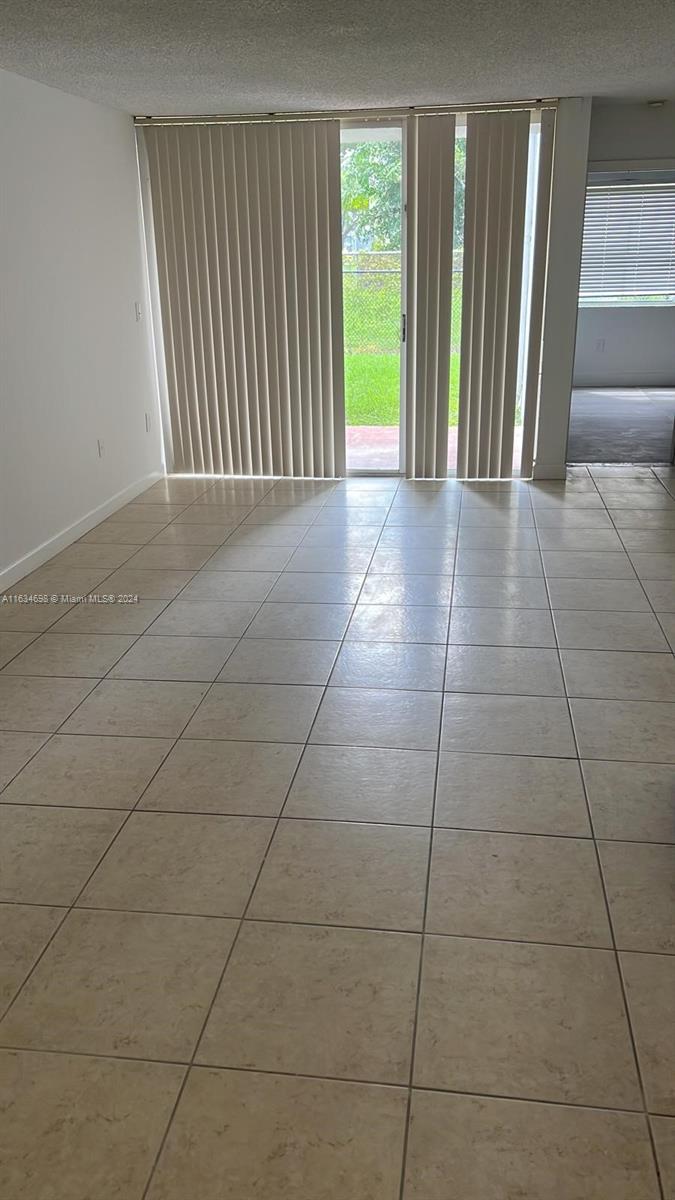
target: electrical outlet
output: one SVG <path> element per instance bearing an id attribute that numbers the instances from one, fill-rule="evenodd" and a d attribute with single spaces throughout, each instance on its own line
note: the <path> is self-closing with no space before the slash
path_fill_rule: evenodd
<path id="1" fill-rule="evenodd" d="M 597 353 L 605 353 L 605 338 L 597 338 L 596 341 L 595 348 Z"/>
<path id="2" fill-rule="evenodd" d="M 138 324 L 142 319 L 142 307 L 140 302 L 136 301 L 134 306 L 135 314 L 135 319 Z"/>
<path id="3" fill-rule="evenodd" d="M 104 440 L 99 438 L 97 441 L 97 450 L 99 458 L 103 458 L 105 449 L 105 445 Z"/>
<path id="4" fill-rule="evenodd" d="M 151 419 L 151 414 L 146 411 L 145 414 L 145 427 L 146 433 L 150 433 L 152 424 Z"/>

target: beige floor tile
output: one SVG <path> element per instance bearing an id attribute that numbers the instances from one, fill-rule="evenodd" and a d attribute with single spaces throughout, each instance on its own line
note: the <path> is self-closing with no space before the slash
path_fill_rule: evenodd
<path id="1" fill-rule="evenodd" d="M 65 732 L 139 736 L 144 737 L 178 737 L 207 690 L 207 685 L 199 683 L 127 680 L 103 680 L 63 728 Z"/>
<path id="2" fill-rule="evenodd" d="M 290 548 L 276 547 L 233 546 L 227 545 L 216 552 L 213 558 L 209 560 L 209 571 L 220 571 L 227 572 L 242 571 L 248 573 L 266 571 L 280 572 L 285 568 L 293 552 Z"/>
<path id="3" fill-rule="evenodd" d="M 611 529 L 612 525 L 607 512 L 602 508 L 588 510 L 569 508 L 556 508 L 548 506 L 537 506 L 535 513 L 536 526 L 539 530 L 556 528 L 565 529 Z"/>
<path id="4" fill-rule="evenodd" d="M 445 690 L 451 692 L 478 692 L 490 694 L 558 696 L 565 695 L 557 650 L 504 646 L 451 645 L 448 649 L 445 683 Z"/>
<path id="5" fill-rule="evenodd" d="M 636 1113 L 613 1112 L 485 1097 L 461 1096 L 417 1091 L 413 1095 L 404 1200 L 442 1200 L 456 1196 L 464 1200 L 583 1200 L 658 1200 L 659 1194 L 644 1117 Z"/>
<path id="6" fill-rule="evenodd" d="M 435 773 L 435 755 L 429 752 L 347 747 L 307 746 L 284 809 L 284 816 L 404 824 L 428 824 L 431 818 Z"/>
<path id="7" fill-rule="evenodd" d="M 129 602 L 116 600 L 112 602 L 86 602 L 75 605 L 49 633 L 56 634 L 140 635 L 162 611 L 166 604 L 166 600 L 150 600 L 140 599 Z M 118 597 L 117 590 L 108 591 L 108 583 L 106 580 L 106 591 L 98 593 Z M 118 593 L 125 595 L 135 596 L 135 593 Z"/>
<path id="8" fill-rule="evenodd" d="M 551 578 L 548 582 L 552 607 L 557 617 L 562 610 L 614 612 L 627 612 L 650 613 L 650 608 L 644 590 L 638 581 L 633 579 L 559 578 Z"/>
<path id="9" fill-rule="evenodd" d="M 619 949 L 662 953 L 675 953 L 675 846 L 629 842 L 605 841 L 598 844 L 616 942 Z"/>
<path id="10" fill-rule="evenodd" d="M 640 1109 L 640 1094 L 614 953 L 603 950 L 442 937 L 426 937 L 415 1063 L 416 1086 L 606 1107 Z"/>
<path id="11" fill-rule="evenodd" d="M 550 527 L 543 526 L 538 532 L 539 543 L 543 551 L 570 551 L 575 552 L 602 551 L 623 551 L 624 547 L 620 538 L 614 530 L 607 528 L 572 528 L 564 526 Z"/>
<path id="12" fill-rule="evenodd" d="M 294 551 L 288 561 L 288 570 L 292 572 L 310 573 L 321 572 L 355 574 L 364 572 L 369 569 L 372 553 L 370 548 L 357 545 L 335 546 L 303 546 Z"/>
<path id="13" fill-rule="evenodd" d="M 541 557 L 538 550 L 471 550 L 460 547 L 458 548 L 455 570 L 458 575 L 537 577 L 542 575 Z"/>
<path id="14" fill-rule="evenodd" d="M 658 613 L 658 620 L 668 641 L 670 648 L 675 652 L 675 613 Z"/>
<path id="15" fill-rule="evenodd" d="M 307 530 L 302 542 L 303 549 L 322 548 L 331 548 L 343 550 L 350 548 L 359 548 L 366 549 L 372 552 L 380 539 L 382 525 L 370 526 L 362 526 L 358 525 L 342 526 L 313 525 Z"/>
<path id="16" fill-rule="evenodd" d="M 420 943 L 416 935 L 245 921 L 199 1046 L 198 1063 L 387 1083 L 407 1083 L 410 1068 Z"/>
<path id="17" fill-rule="evenodd" d="M 367 575 L 358 598 L 360 605 L 429 605 L 438 607 L 449 605 L 452 596 L 453 582 L 453 575 Z"/>
<path id="18" fill-rule="evenodd" d="M 140 807 L 144 809 L 185 811 L 264 816 L 276 816 L 281 809 L 302 751 L 302 745 L 228 741 L 224 742 L 181 739 L 176 745 L 143 796 Z"/>
<path id="19" fill-rule="evenodd" d="M 437 829 L 434 836 L 426 928 L 435 933 L 603 947 L 610 947 L 612 943 L 595 849 L 590 840 L 495 832 Z"/>
<path id="20" fill-rule="evenodd" d="M 321 687 L 286 685 L 216 683 L 186 730 L 187 737 L 261 741 L 301 742 L 306 739 L 317 710 L 322 691 Z"/>
<path id="21" fill-rule="evenodd" d="M 0 732 L 0 790 L 4 788 L 34 755 L 45 742 L 47 735 L 15 732 Z"/>
<path id="22" fill-rule="evenodd" d="M 54 732 L 90 692 L 97 682 L 93 679 L 29 678 L 7 676 L 0 676 L 0 729 L 7 731 L 36 732 Z"/>
<path id="23" fill-rule="evenodd" d="M 172 600 L 192 578 L 195 573 L 194 569 L 178 569 L 166 568 L 156 569 L 132 568 L 127 565 L 107 577 L 105 581 L 105 593 L 116 595 L 138 595 L 140 600 Z M 158 613 L 165 606 L 157 606 Z"/>
<path id="24" fill-rule="evenodd" d="M 174 502 L 180 502 L 186 505 L 204 494 L 211 487 L 211 481 L 202 479 L 169 478 L 163 478 L 135 498 L 137 503 Z"/>
<path id="25" fill-rule="evenodd" d="M 518 550 L 538 550 L 538 543 L 537 532 L 533 527 L 511 526 L 493 527 L 489 525 L 474 526 L 461 524 L 459 529 L 458 544 L 462 550 L 490 550 L 494 549 L 503 550 L 509 549 Z"/>
<path id="26" fill-rule="evenodd" d="M 0 667 L 5 667 L 7 673 L 13 673 L 13 661 L 22 656 L 21 652 L 35 640 L 38 635 L 34 632 L 30 633 L 17 631 L 0 632 Z"/>
<path id="27" fill-rule="evenodd" d="M 119 1061 L 55 1054 L 2 1051 L 0 1057 L 2 1080 L 2 1134 L 6 1153 L 0 1166 L 0 1187 L 7 1200 L 92 1200 L 134 1200 L 141 1196 L 182 1082 L 183 1068 L 166 1064 Z"/>
<path id="28" fill-rule="evenodd" d="M 67 911 L 63 908 L 7 903 L 0 905 L 0 1012 L 8 1005 L 26 977 Z"/>
<path id="29" fill-rule="evenodd" d="M 671 763 L 675 761 L 675 705 L 671 704 L 622 700 L 574 699 L 570 705 L 578 739 L 580 756 L 584 758 L 621 761 L 626 760 L 660 763 Z"/>
<path id="30" fill-rule="evenodd" d="M 657 613 L 664 612 L 675 613 L 675 581 L 660 581 L 642 580 L 642 584 L 645 592 L 650 602 Z"/>
<path id="31" fill-rule="evenodd" d="M 148 569 L 196 570 L 203 566 L 211 556 L 213 552 L 213 547 L 193 546 L 175 546 L 145 545 L 126 561 L 129 570 Z"/>
<path id="32" fill-rule="evenodd" d="M 228 548 L 232 548 L 283 549 L 292 551 L 299 546 L 308 527 L 304 526 L 299 527 L 290 525 L 277 527 L 271 524 L 251 526 L 243 524 L 232 533 L 226 544 Z"/>
<path id="33" fill-rule="evenodd" d="M 590 828 L 581 777 L 577 763 L 570 759 L 539 758 L 515 755 L 469 754 L 442 752 L 440 756 L 435 818 L 437 825 L 461 828 L 580 837 L 590 837 Z"/>
<path id="34" fill-rule="evenodd" d="M 651 1118 L 651 1122 L 663 1189 L 664 1200 L 675 1200 L 675 1119 L 656 1116 Z"/>
<path id="35" fill-rule="evenodd" d="M 134 545 L 117 545 L 109 543 L 96 544 L 94 543 L 76 542 L 49 560 L 52 567 L 101 567 L 110 570 L 119 567 L 136 552 Z"/>
<path id="36" fill-rule="evenodd" d="M 235 921 L 188 916 L 75 910 L 70 913 L 0 1026 L 0 1038 L 7 1046 L 187 1061 L 193 1050 L 223 968 L 237 927 Z"/>
<path id="37" fill-rule="evenodd" d="M 350 824 L 341 822 L 282 820 L 272 842 L 247 914 L 254 919 L 295 921 L 399 930 L 418 930 L 421 926 L 430 831 L 420 828 L 385 825 Z"/>
<path id="38" fill-rule="evenodd" d="M 449 641 L 451 645 L 526 647 L 555 647 L 555 638 L 550 614 L 544 611 L 531 610 L 460 607 L 454 606 L 451 616 Z"/>
<path id="39" fill-rule="evenodd" d="M 43 631 L 51 626 L 71 609 L 71 605 L 67 603 L 55 602 L 30 603 L 26 602 L 12 602 L 0 596 L 0 630 L 8 632 L 18 632 L 37 633 Z M 5 595 L 18 594 L 23 594 L 18 584 Z"/>
<path id="40" fill-rule="evenodd" d="M 91 677 L 98 678 L 104 676 L 133 644 L 133 637 L 97 634 L 45 632 L 5 668 L 2 674 L 28 676 L 69 676 L 81 678 Z"/>
<path id="41" fill-rule="evenodd" d="M 132 808 L 171 747 L 171 740 L 96 736 L 55 735 L 39 752 L 2 794 L 1 801 L 14 804 L 69 806 L 92 808 L 127 809 Z"/>
<path id="42" fill-rule="evenodd" d="M 640 763 L 585 761 L 583 769 L 596 837 L 604 839 L 636 841 L 675 842 L 675 812 L 673 808 L 673 796 L 675 792 L 675 766 Z"/>
<path id="43" fill-rule="evenodd" d="M 644 701 L 675 701 L 675 659 L 671 654 L 645 653 L 626 651 L 580 650 L 563 650 L 561 656 L 568 694 L 573 697 L 581 697 Z"/>
<path id="44" fill-rule="evenodd" d="M 151 627 L 150 632 L 154 635 L 169 635 L 204 636 L 238 638 L 244 633 L 259 607 L 258 602 L 185 601 L 178 599 L 169 605 Z"/>
<path id="45" fill-rule="evenodd" d="M 164 525 L 177 517 L 186 507 L 185 503 L 174 503 L 157 500 L 152 503 L 147 503 L 138 497 L 136 501 L 122 507 L 114 515 L 115 521 L 140 523 L 155 522 L 161 521 Z"/>
<path id="46" fill-rule="evenodd" d="M 418 546 L 414 543 L 414 530 L 410 530 L 407 544 L 399 546 L 378 546 L 370 563 L 366 563 L 364 569 L 368 568 L 372 575 L 400 576 L 413 575 L 430 575 L 451 576 L 454 570 L 455 558 L 455 550 L 453 546 L 443 548 Z"/>
<path id="47" fill-rule="evenodd" d="M 403 1089 L 337 1081 L 294 1078 L 247 1072 L 193 1069 L 189 1078 L 148 1194 L 148 1200 L 183 1200 L 192 1193 L 202 1200 L 243 1200 L 257 1193 L 268 1200 L 330 1200 L 347 1197 L 371 1200 L 397 1200 L 400 1175 L 407 1098 Z"/>
<path id="48" fill-rule="evenodd" d="M 80 539 L 82 544 L 97 543 L 112 543 L 116 545 L 123 545 L 140 546 L 150 541 L 165 528 L 167 522 L 163 520 L 152 522 L 144 522 L 132 520 L 127 522 L 112 520 L 106 520 L 95 527 Z"/>
<path id="49" fill-rule="evenodd" d="M 410 689 L 424 691 L 442 691 L 445 669 L 445 645 L 402 642 L 347 641 L 342 645 L 331 679 L 331 685 L 351 687 Z"/>
<path id="50" fill-rule="evenodd" d="M 453 606 L 506 609 L 541 609 L 548 610 L 549 605 L 544 579 L 528 577 L 498 577 L 462 575 L 458 573 L 455 579 L 453 595 Z"/>
<path id="51" fill-rule="evenodd" d="M 236 526 L 231 523 L 208 524 L 202 523 L 190 524 L 177 521 L 163 528 L 152 540 L 152 545 L 192 545 L 217 547 L 223 544 Z"/>
<path id="52" fill-rule="evenodd" d="M 437 747 L 441 704 L 441 697 L 439 693 L 384 689 L 362 689 L 331 687 L 327 689 L 309 739 L 314 743 L 426 750 L 433 750 Z"/>
<path id="53" fill-rule="evenodd" d="M 72 603 L 67 597 L 80 597 L 88 593 L 110 575 L 111 567 L 78 567 L 73 565 L 55 564 L 50 561 L 12 586 L 12 594 L 27 596 L 40 595 L 57 598 L 47 603 L 40 603 L 36 607 L 49 609 L 57 603 Z M 23 603 L 20 608 L 34 608 L 33 604 Z"/>
<path id="54" fill-rule="evenodd" d="M 266 599 L 274 583 L 279 577 L 277 571 L 209 571 L 205 569 L 196 574 L 182 593 L 182 600 L 214 600 L 224 602 L 244 602 L 256 601 L 261 602 Z"/>
<path id="55" fill-rule="evenodd" d="M 672 1034 L 675 1027 L 675 955 L 636 954 L 624 953 L 619 956 L 625 983 L 629 1013 L 635 1039 L 649 1112 L 675 1115 L 675 1045 Z"/>
<path id="56" fill-rule="evenodd" d="M 634 568 L 639 578 L 644 580 L 671 581 L 675 580 L 675 553 L 637 553 L 633 552 L 630 557 Z"/>
<path id="57" fill-rule="evenodd" d="M 246 632 L 248 636 L 256 638 L 287 639 L 341 639 L 345 632 L 352 612 L 352 605 L 321 603 L 268 603 L 262 605 Z"/>
<path id="58" fill-rule="evenodd" d="M 447 642 L 449 607 L 428 605 L 358 604 L 355 609 L 347 634 L 347 640 L 404 643 L 434 643 L 443 645 Z"/>
<path id="59" fill-rule="evenodd" d="M 339 641 L 259 638 L 248 636 L 241 640 L 218 676 L 219 680 L 227 682 L 325 685 L 328 681 L 340 645 Z"/>
<path id="60" fill-rule="evenodd" d="M 208 502 L 197 502 L 189 507 L 184 509 L 174 519 L 175 523 L 191 525 L 202 524 L 206 526 L 214 523 L 227 524 L 236 527 L 250 511 L 250 506 L 244 503 L 224 503 Z"/>
<path id="61" fill-rule="evenodd" d="M 441 745 L 443 750 L 451 751 L 562 757 L 574 757 L 575 747 L 566 702 L 562 699 L 546 697 L 477 695 L 455 693 L 445 695 Z"/>
<path id="62" fill-rule="evenodd" d="M 148 635 L 139 638 L 132 647 L 120 660 L 110 673 L 110 678 L 157 680 L 176 680 L 213 681 L 236 646 L 237 638 L 174 636 Z"/>
<path id="63" fill-rule="evenodd" d="M 119 812 L 25 806 L 1 805 L 0 810 L 0 900 L 51 905 L 67 905 L 72 902 L 112 840 L 124 819 L 124 814 Z"/>
<path id="64" fill-rule="evenodd" d="M 351 605 L 355 603 L 360 593 L 363 581 L 363 574 L 332 574 L 328 572 L 308 573 L 299 573 L 288 572 L 280 576 L 271 591 L 268 598 L 270 602 L 297 603 L 339 604 Z"/>
<path id="65" fill-rule="evenodd" d="M 592 552 L 544 551 L 542 555 L 545 573 L 550 578 L 575 578 L 584 580 L 635 579 L 635 573 L 628 555 L 622 552 Z"/>
<path id="66" fill-rule="evenodd" d="M 269 818 L 154 812 L 135 812 L 130 818 L 87 886 L 79 902 L 84 907 L 180 913 L 220 917 L 242 915 L 274 829 L 274 820 Z"/>
<path id="67" fill-rule="evenodd" d="M 656 618 L 648 613 L 632 612 L 624 613 L 596 611 L 578 611 L 570 610 L 554 612 L 556 628 L 559 644 L 564 649 L 575 650 L 668 651 L 668 644 Z"/>

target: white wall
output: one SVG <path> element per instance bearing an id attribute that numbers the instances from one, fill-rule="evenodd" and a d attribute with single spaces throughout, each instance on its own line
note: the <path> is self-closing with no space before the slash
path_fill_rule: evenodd
<path id="1" fill-rule="evenodd" d="M 610 308 L 580 307 L 579 312 L 574 374 L 574 385 L 579 387 L 675 387 L 675 309 L 671 307 L 620 307 Z"/>
<path id="2" fill-rule="evenodd" d="M 0 70 L 0 288 L 0 584 L 8 586 L 144 486 L 161 470 L 161 444 L 142 249 L 134 130 L 131 116 L 81 100 Z M 134 302 L 142 303 L 143 319 L 136 323 Z M 97 438 L 104 440 L 103 458 L 98 457 Z M 150 433 L 145 429 L 145 412 L 151 415 Z"/>
<path id="3" fill-rule="evenodd" d="M 675 309 L 671 307 L 622 307 L 611 308 L 579 307 L 573 384 L 578 387 L 675 386 Z M 594 170 L 617 169 L 623 163 L 634 168 L 675 168 L 675 102 L 669 101 L 661 108 L 651 108 L 645 103 L 593 103 L 589 145 L 589 167 Z"/>

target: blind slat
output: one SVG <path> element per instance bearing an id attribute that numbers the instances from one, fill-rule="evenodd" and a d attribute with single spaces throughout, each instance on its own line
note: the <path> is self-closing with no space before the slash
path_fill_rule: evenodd
<path id="1" fill-rule="evenodd" d="M 623 296 L 662 298 L 675 297 L 675 183 L 589 185 L 586 201 L 580 285 L 580 300 L 619 299 Z"/>

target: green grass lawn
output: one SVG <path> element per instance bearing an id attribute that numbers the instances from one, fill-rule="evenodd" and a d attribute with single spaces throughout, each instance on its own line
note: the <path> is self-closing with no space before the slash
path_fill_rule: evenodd
<path id="1" fill-rule="evenodd" d="M 345 353 L 345 388 L 347 425 L 398 425 L 400 400 L 399 385 L 399 353 Z M 449 425 L 457 425 L 459 385 L 459 353 L 454 351 L 451 355 L 451 368 L 449 396 Z"/>
<path id="2" fill-rule="evenodd" d="M 346 412 L 348 425 L 399 425 L 399 406 L 400 318 L 401 306 L 399 273 L 371 271 L 366 275 L 345 273 L 343 280 Z M 449 400 L 449 425 L 456 425 L 459 388 L 459 351 L 451 352 Z M 459 344 L 460 292 L 453 299 L 453 344 Z"/>

